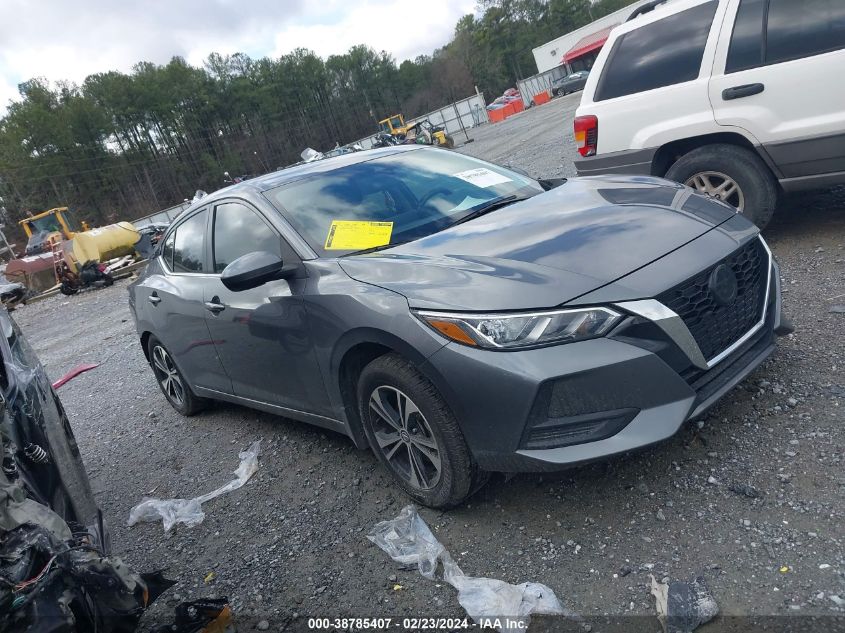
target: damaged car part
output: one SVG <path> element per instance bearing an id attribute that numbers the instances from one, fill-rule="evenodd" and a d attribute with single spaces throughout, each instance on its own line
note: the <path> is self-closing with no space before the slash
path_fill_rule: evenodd
<path id="1" fill-rule="evenodd" d="M 40 363 L 8 314 L 0 309 L 0 354 L 3 362 L 0 371 L 0 442 L 2 446 L 2 468 L 0 472 L 0 629 L 5 633 L 36 630 L 51 633 L 78 631 L 133 632 L 143 612 L 159 594 L 173 584 L 159 573 L 139 574 L 112 554 L 102 515 L 97 508 L 67 416 Z"/>

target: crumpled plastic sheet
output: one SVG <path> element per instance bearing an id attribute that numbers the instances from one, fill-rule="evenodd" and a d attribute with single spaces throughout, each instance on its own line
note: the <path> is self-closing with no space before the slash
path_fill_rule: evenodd
<path id="1" fill-rule="evenodd" d="M 258 468 L 258 458 L 260 454 L 260 440 L 252 443 L 248 449 L 239 453 L 240 463 L 234 474 L 235 479 L 215 490 L 206 494 L 190 499 L 171 499 L 145 498 L 137 505 L 131 509 L 127 524 L 131 526 L 141 522 L 155 522 L 162 519 L 164 531 L 169 532 L 176 524 L 183 523 L 190 527 L 196 526 L 204 520 L 205 514 L 202 509 L 201 505 L 210 500 L 239 488 L 246 484 Z"/>
<path id="2" fill-rule="evenodd" d="M 562 615 L 580 621 L 580 617 L 574 612 L 564 607 L 550 588 L 540 583 L 528 582 L 515 585 L 496 579 L 466 576 L 448 552 L 432 533 L 413 505 L 405 506 L 395 519 L 380 522 L 368 533 L 367 538 L 383 550 L 395 561 L 404 565 L 417 565 L 421 575 L 433 581 L 440 561 L 443 566 L 443 580 L 458 590 L 458 599 L 461 605 L 477 623 L 482 619 L 498 619 L 500 624 L 497 628 L 501 633 L 510 633 L 526 630 L 532 614 Z"/>

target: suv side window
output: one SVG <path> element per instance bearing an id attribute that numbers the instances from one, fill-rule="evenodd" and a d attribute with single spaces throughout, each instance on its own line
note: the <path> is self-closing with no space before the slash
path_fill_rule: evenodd
<path id="1" fill-rule="evenodd" d="M 218 205 L 215 210 L 212 244 L 215 273 L 221 273 L 227 265 L 242 255 L 257 251 L 267 251 L 277 255 L 284 261 L 290 261 L 291 252 L 289 248 L 283 253 L 281 237 L 255 212 L 243 204 L 231 202 Z"/>
<path id="2" fill-rule="evenodd" d="M 718 4 L 715 0 L 683 11 L 629 32 L 619 38 L 610 54 L 596 92 L 595 101 L 601 101 L 694 80 L 698 77 L 706 44 Z"/>
<path id="3" fill-rule="evenodd" d="M 845 48 L 845 2 L 841 0 L 769 0 L 766 46 L 766 64 L 772 64 L 807 57 Z M 840 79 L 831 78 L 834 82 Z"/>
<path id="4" fill-rule="evenodd" d="M 764 52 L 763 23 L 767 0 L 742 0 L 738 10 L 731 39 L 726 66 L 726 74 L 761 66 L 763 60 Z"/>
<path id="5" fill-rule="evenodd" d="M 175 236 L 173 252 L 173 263 L 172 268 L 174 272 L 187 273 L 205 273 L 205 253 L 204 249 L 208 210 L 204 209 L 178 225 L 175 231 Z"/>

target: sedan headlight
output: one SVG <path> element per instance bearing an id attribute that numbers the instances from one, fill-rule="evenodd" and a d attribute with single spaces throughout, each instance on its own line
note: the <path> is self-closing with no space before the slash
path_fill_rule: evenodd
<path id="1" fill-rule="evenodd" d="M 503 350 L 536 346 L 555 343 L 564 343 L 593 338 L 604 335 L 622 318 L 619 313 L 603 307 L 580 309 L 560 310 L 526 313 L 481 314 L 466 314 L 419 311 L 414 313 L 423 321 L 448 339 L 469 346 Z"/>

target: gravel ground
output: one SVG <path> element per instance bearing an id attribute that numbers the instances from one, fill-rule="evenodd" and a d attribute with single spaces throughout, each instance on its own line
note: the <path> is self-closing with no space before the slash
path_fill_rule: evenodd
<path id="1" fill-rule="evenodd" d="M 724 614 L 845 616 L 845 314 L 830 312 L 832 305 L 845 303 L 845 189 L 788 198 L 766 236 L 782 266 L 786 309 L 798 331 L 782 341 L 774 356 L 703 419 L 684 428 L 674 439 L 645 451 L 555 475 L 496 478 L 465 506 L 446 513 L 423 509 L 421 514 L 467 573 L 518 582 L 532 580 L 548 584 L 568 607 L 586 616 L 654 615 L 654 601 L 648 592 L 649 575 L 685 580 L 703 574 Z M 377 521 L 394 517 L 407 502 L 369 453 L 356 450 L 347 438 L 291 421 L 225 404 L 188 420 L 167 406 L 142 355 L 127 304 L 126 281 L 107 289 L 54 298 L 20 308 L 14 313 L 54 380 L 80 362 L 100 362 L 100 367 L 73 380 L 60 389 L 100 505 L 111 527 L 114 550 L 142 571 L 165 567 L 178 583 L 145 617 L 146 626 L 159 622 L 179 599 L 227 595 L 247 628 L 264 619 L 272 630 L 304 630 L 307 616 L 377 616 L 464 615 L 452 588 L 401 569 L 364 537 Z M 512 165 L 544 177 L 572 175 L 571 116 L 579 96 L 574 94 L 475 132 L 475 141 L 460 150 Z M 263 440 L 259 471 L 245 487 L 204 505 L 207 516 L 201 525 L 165 536 L 160 523 L 125 527 L 130 508 L 146 494 L 190 498 L 227 482 L 238 463 L 237 453 L 258 438 Z"/>
<path id="2" fill-rule="evenodd" d="M 538 178 L 571 177 L 577 175 L 573 162 L 577 155 L 573 136 L 572 121 L 574 113 L 580 102 L 580 92 L 557 98 L 542 106 L 531 108 L 509 118 L 502 123 L 483 126 L 476 130 L 467 130 L 471 143 L 462 143 L 466 137 L 461 133 L 455 135 L 457 151 L 500 164 L 518 167 Z"/>

